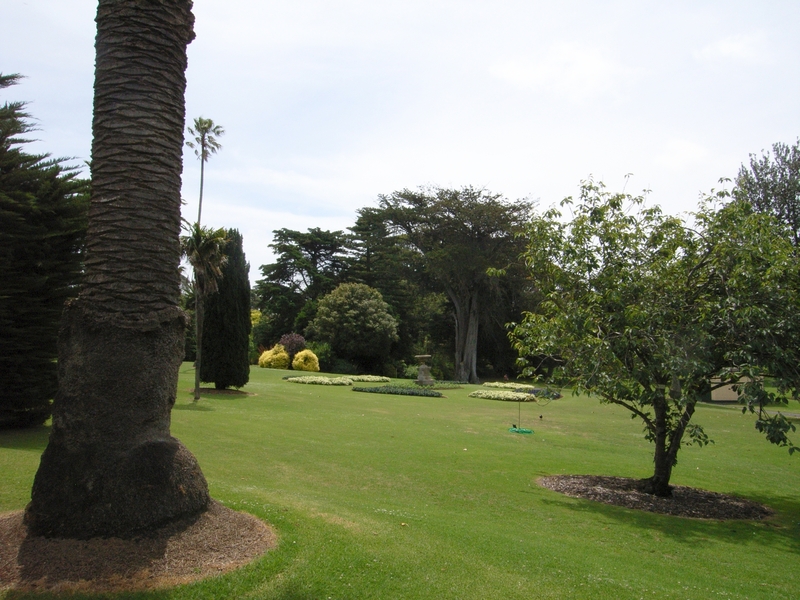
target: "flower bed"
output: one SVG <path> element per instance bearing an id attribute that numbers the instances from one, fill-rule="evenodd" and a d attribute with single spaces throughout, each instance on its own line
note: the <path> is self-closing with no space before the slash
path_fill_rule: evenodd
<path id="1" fill-rule="evenodd" d="M 490 390 L 477 390 L 469 394 L 469 397 L 503 401 L 526 402 L 536 402 L 536 398 L 533 394 L 501 390 Z"/>
<path id="2" fill-rule="evenodd" d="M 287 377 L 286 381 L 294 383 L 317 385 L 347 386 L 352 385 L 353 381 L 350 377 L 340 377 L 332 378 L 320 376 L 299 376 L 297 377 Z"/>
<path id="3" fill-rule="evenodd" d="M 532 385 L 512 382 L 488 382 L 483 384 L 483 387 L 492 388 L 497 388 L 507 390 L 511 390 L 518 393 L 522 393 L 531 394 L 539 398 L 545 398 L 551 400 L 558 399 L 563 397 L 561 393 L 555 390 L 548 388 L 538 388 Z"/>
<path id="4" fill-rule="evenodd" d="M 352 391 L 384 394 L 413 396 L 436 397 L 442 397 L 441 392 L 421 387 L 390 386 L 358 387 L 353 386 Z"/>
<path id="5" fill-rule="evenodd" d="M 483 384 L 483 387 L 494 388 L 509 389 L 513 390 L 518 389 L 532 389 L 535 387 L 533 385 L 511 382 L 487 382 Z"/>
<path id="6" fill-rule="evenodd" d="M 380 383 L 387 383 L 391 382 L 391 378 L 383 376 L 367 375 L 358 375 L 356 376 L 348 376 L 354 382 Z"/>

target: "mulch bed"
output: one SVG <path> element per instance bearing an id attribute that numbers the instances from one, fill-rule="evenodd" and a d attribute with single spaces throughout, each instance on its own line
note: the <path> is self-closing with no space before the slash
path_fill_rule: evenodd
<path id="1" fill-rule="evenodd" d="M 231 510 L 213 501 L 209 510 L 192 519 L 169 525 L 147 536 L 126 540 L 116 538 L 81 540 L 55 539 L 28 536 L 22 521 L 23 511 L 0 514 L 0 590 L 108 592 L 153 589 L 174 586 L 221 574 L 249 563 L 277 545 L 277 537 L 272 528 L 252 515 Z"/>
<path id="2" fill-rule="evenodd" d="M 682 517 L 721 520 L 761 520 L 774 513 L 767 507 L 755 502 L 729 495 L 683 486 L 672 486 L 672 496 L 666 498 L 654 496 L 640 491 L 641 481 L 636 479 L 601 476 L 550 476 L 537 479 L 539 483 L 544 487 L 571 497 L 591 500 L 622 507 Z"/>

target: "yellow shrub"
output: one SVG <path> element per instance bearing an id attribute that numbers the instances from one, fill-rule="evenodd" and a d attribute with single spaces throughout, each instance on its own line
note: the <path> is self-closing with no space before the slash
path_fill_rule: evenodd
<path id="1" fill-rule="evenodd" d="M 292 368 L 295 370 L 316 372 L 320 371 L 318 357 L 310 350 L 306 349 L 301 351 L 296 354 L 292 363 Z"/>
<path id="2" fill-rule="evenodd" d="M 258 365 L 263 368 L 288 369 L 289 365 L 289 356 L 284 347 L 277 343 L 274 347 L 263 352 L 259 358 Z"/>

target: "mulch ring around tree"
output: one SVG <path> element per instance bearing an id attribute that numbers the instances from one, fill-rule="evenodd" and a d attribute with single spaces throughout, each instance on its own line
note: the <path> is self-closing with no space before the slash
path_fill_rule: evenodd
<path id="1" fill-rule="evenodd" d="M 765 506 L 749 500 L 714 492 L 682 486 L 672 486 L 672 497 L 662 498 L 640 491 L 641 480 L 628 478 L 601 476 L 567 476 L 544 476 L 537 480 L 540 485 L 546 488 L 575 498 L 586 499 L 622 507 L 681 517 L 720 520 L 761 520 L 773 514 L 772 510 Z"/>
<path id="2" fill-rule="evenodd" d="M 188 583 L 227 572 L 253 561 L 277 545 L 277 536 L 272 528 L 252 515 L 234 511 L 213 500 L 209 510 L 196 517 L 166 526 L 150 535 L 127 540 L 115 538 L 82 540 L 52 539 L 28 536 L 22 521 L 23 511 L 0 514 L 0 590 L 68 592 L 78 591 L 99 593 L 163 588 Z"/>

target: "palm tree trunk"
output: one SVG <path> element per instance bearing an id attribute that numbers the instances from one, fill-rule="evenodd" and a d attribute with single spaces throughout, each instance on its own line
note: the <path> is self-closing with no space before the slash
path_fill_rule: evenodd
<path id="1" fill-rule="evenodd" d="M 186 315 L 179 309 L 180 212 L 186 49 L 193 36 L 192 0 L 100 0 L 97 15 L 96 64 L 92 160 L 92 195 L 87 236 L 86 277 L 78 298 L 64 308 L 59 339 L 59 389 L 55 399 L 51 436 L 35 478 L 25 518 L 31 534 L 81 539 L 100 536 L 127 537 L 203 511 L 209 503 L 207 484 L 193 455 L 170 432 L 170 414 L 176 398 L 178 369 L 182 359 Z"/>
<path id="2" fill-rule="evenodd" d="M 203 157 L 205 152 L 204 147 L 201 151 L 201 175 L 200 188 L 199 199 L 197 226 L 199 227 L 201 223 L 201 216 L 203 196 L 204 176 L 204 165 L 205 161 Z"/>

